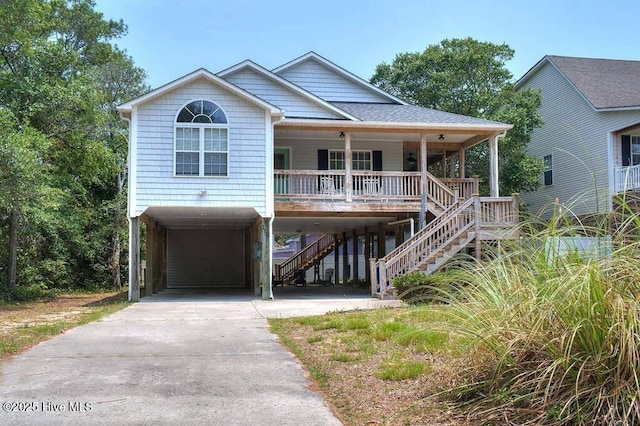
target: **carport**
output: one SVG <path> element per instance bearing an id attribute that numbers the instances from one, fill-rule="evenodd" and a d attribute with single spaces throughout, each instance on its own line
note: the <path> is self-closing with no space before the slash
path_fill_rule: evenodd
<path id="1" fill-rule="evenodd" d="M 270 256 L 269 219 L 262 218 L 253 208 L 188 207 L 176 206 L 150 206 L 139 218 L 145 226 L 145 246 L 140 250 L 140 225 L 137 218 L 132 218 L 130 249 L 137 265 L 134 269 L 139 270 L 141 251 L 146 261 L 146 276 L 139 280 L 145 284 L 141 295 L 150 295 L 166 289 L 225 289 L 244 290 L 249 294 L 260 294 L 262 275 L 270 270 Z M 136 290 L 130 287 L 131 298 L 135 300 Z"/>

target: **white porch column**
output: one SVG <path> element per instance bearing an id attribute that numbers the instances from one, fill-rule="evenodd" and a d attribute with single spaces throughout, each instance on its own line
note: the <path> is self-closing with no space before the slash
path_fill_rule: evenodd
<path id="1" fill-rule="evenodd" d="M 499 197 L 499 186 L 498 163 L 498 139 L 497 135 L 491 135 L 489 139 L 489 156 L 490 166 L 489 164 L 490 172 L 490 197 Z"/>
<path id="2" fill-rule="evenodd" d="M 134 302 L 140 301 L 140 217 L 129 217 L 130 224 L 129 241 L 129 287 L 128 300 Z"/>
<path id="3" fill-rule="evenodd" d="M 421 200 L 422 204 L 420 221 L 419 225 L 419 229 L 423 229 L 426 224 L 426 199 L 428 191 L 427 178 L 427 134 L 421 134 L 420 149 L 420 160 L 421 182 Z"/>
<path id="4" fill-rule="evenodd" d="M 352 172 L 352 159 L 351 140 L 349 132 L 345 132 L 345 185 L 344 183 L 345 189 L 346 202 L 352 202 L 352 189 L 353 185 Z"/>

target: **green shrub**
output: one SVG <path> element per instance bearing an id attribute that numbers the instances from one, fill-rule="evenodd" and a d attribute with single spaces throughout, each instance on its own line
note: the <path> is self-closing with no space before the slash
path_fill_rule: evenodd
<path id="1" fill-rule="evenodd" d="M 447 293 L 453 288 L 453 284 L 457 282 L 456 271 L 452 271 L 438 272 L 430 274 L 425 274 L 421 272 L 414 272 L 396 277 L 392 279 L 392 283 L 397 292 L 400 299 L 410 304 L 423 303 L 440 300 L 443 292 Z"/>
<path id="2" fill-rule="evenodd" d="M 54 290 L 46 288 L 48 287 L 43 283 L 37 283 L 39 284 L 23 285 L 18 285 L 9 295 L 9 299 L 15 301 L 27 301 L 46 298 L 55 296 L 57 292 Z"/>

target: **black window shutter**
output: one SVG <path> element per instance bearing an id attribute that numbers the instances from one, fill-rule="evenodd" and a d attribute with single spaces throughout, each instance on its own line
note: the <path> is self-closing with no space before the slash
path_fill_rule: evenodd
<path id="1" fill-rule="evenodd" d="M 623 135 L 621 136 L 622 144 L 622 166 L 626 167 L 630 166 L 631 152 L 631 148 L 630 135 Z"/>
<path id="2" fill-rule="evenodd" d="M 318 152 L 318 170 L 328 170 L 329 168 L 329 161 L 328 150 L 324 149 L 319 149 Z"/>
<path id="3" fill-rule="evenodd" d="M 372 151 L 372 157 L 373 162 L 372 167 L 373 167 L 373 171 L 382 171 L 383 169 L 382 155 L 382 151 Z"/>

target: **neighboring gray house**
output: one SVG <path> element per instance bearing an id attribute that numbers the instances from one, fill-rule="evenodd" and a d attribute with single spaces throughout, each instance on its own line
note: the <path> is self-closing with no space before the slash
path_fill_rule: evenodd
<path id="1" fill-rule="evenodd" d="M 612 210 L 614 195 L 626 190 L 640 188 L 640 61 L 581 58 L 548 55 L 544 57 L 517 82 L 516 88 L 530 87 L 541 90 L 542 100 L 541 113 L 544 123 L 542 127 L 534 129 L 528 151 L 544 161 L 544 170 L 541 178 L 542 188 L 534 192 L 522 195 L 533 213 L 557 200 L 578 216 L 606 213 Z"/>
<path id="2" fill-rule="evenodd" d="M 434 269 L 454 253 L 473 243 L 477 253 L 481 240 L 505 238 L 498 230 L 512 227 L 517 218 L 517 202 L 511 197 L 498 197 L 498 140 L 512 125 L 457 115 L 410 105 L 311 51 L 271 71 L 249 60 L 215 74 L 202 68 L 118 107 L 120 117 L 129 123 L 128 212 L 130 223 L 130 299 L 137 300 L 139 292 L 140 224 L 146 225 L 146 295 L 167 288 L 206 287 L 237 288 L 271 299 L 272 280 L 282 281 L 333 253 L 338 265 L 336 245 L 365 240 L 366 268 L 359 268 L 357 255 L 347 262 L 346 256 L 359 250 L 342 250 L 342 265 L 351 265 L 351 279 L 372 282 L 372 293 L 382 293 L 392 276 L 428 265 Z M 464 177 L 465 150 L 477 144 L 488 142 L 491 155 L 491 198 L 478 198 L 478 179 Z M 403 231 L 389 222 L 419 217 L 429 222 L 421 234 L 398 249 L 372 274 L 368 259 L 385 257 L 387 236 Z M 272 254 L 273 236 L 280 233 L 304 233 L 324 235 L 284 265 L 274 265 Z M 336 271 L 336 278 L 345 281 L 349 274 L 346 270 Z"/>

